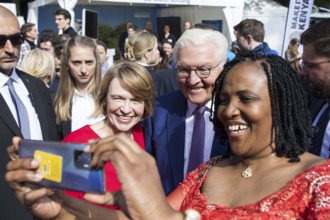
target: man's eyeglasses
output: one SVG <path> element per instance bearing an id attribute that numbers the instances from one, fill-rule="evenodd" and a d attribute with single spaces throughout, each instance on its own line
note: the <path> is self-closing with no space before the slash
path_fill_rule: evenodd
<path id="1" fill-rule="evenodd" d="M 191 68 L 184 66 L 177 66 L 176 69 L 178 77 L 183 78 L 188 78 L 193 70 L 195 73 L 199 78 L 203 79 L 208 77 L 213 69 L 214 69 L 224 60 L 222 60 L 213 67 L 212 68 L 204 67 Z"/>
<path id="2" fill-rule="evenodd" d="M 9 35 L 0 35 L 0 48 L 3 48 L 6 44 L 7 40 L 11 40 L 10 41 L 14 46 L 21 45 L 24 41 L 24 36 L 20 33 L 15 33 L 17 34 Z"/>
<path id="3" fill-rule="evenodd" d="M 325 61 L 315 62 L 317 63 L 303 62 L 301 63 L 302 69 L 306 70 L 309 69 L 313 69 L 317 68 L 320 64 L 326 63 L 330 63 L 330 60 L 323 60 Z"/>

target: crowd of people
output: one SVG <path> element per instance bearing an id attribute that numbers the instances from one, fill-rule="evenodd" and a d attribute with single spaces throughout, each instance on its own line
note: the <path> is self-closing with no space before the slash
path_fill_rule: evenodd
<path id="1" fill-rule="evenodd" d="M 126 31 L 121 35 L 119 43 L 121 58 L 110 66 L 106 61 L 107 45 L 102 41 L 78 35 L 71 25 L 71 14 L 62 8 L 54 13 L 56 24 L 63 34 L 43 33 L 39 36 L 34 24 L 27 23 L 21 27 L 15 15 L 4 7 L 0 6 L 0 43 L 0 134 L 1 140 L 0 173 L 3 177 L 0 183 L 1 194 L 0 207 L 4 219 L 145 219 L 295 219 L 330 219 L 330 150 L 329 100 L 330 96 L 330 19 L 326 19 L 309 27 L 298 39 L 292 39 L 283 58 L 264 41 L 265 33 L 263 22 L 253 19 L 246 19 L 232 27 L 237 41 L 230 43 L 221 32 L 208 25 L 184 22 L 185 31 L 177 39 L 171 32 L 171 28 L 167 23 L 163 28 L 164 33 L 160 36 L 152 32 L 152 22 L 147 22 L 144 30 L 138 30 L 132 22 L 127 22 Z M 92 154 L 91 167 L 103 167 L 105 179 L 105 194 L 96 194 L 67 190 L 51 189 L 38 184 L 44 177 L 38 172 L 40 162 L 35 158 L 19 158 L 20 142 L 21 138 L 36 140 L 89 143 L 85 151 Z M 297 49 L 300 45 L 304 46 L 302 55 Z"/>

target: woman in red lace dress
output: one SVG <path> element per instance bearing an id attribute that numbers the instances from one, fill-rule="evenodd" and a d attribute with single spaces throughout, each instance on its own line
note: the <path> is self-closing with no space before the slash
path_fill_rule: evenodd
<path id="1" fill-rule="evenodd" d="M 229 140 L 231 152 L 227 156 L 214 158 L 189 174 L 176 190 L 169 195 L 167 199 L 174 210 L 169 208 L 164 199 L 151 189 L 147 182 L 159 183 L 159 180 L 133 181 L 138 177 L 126 167 L 134 167 L 133 163 L 119 170 L 132 177 L 128 183 L 123 182 L 123 186 L 139 189 L 139 193 L 135 192 L 124 191 L 125 197 L 131 203 L 134 198 L 136 202 L 130 214 L 135 216 L 139 209 L 139 218 L 146 219 L 152 216 L 156 219 L 183 219 L 176 210 L 184 211 L 192 209 L 198 212 L 203 219 L 330 219 L 330 162 L 306 152 L 310 146 L 311 126 L 304 92 L 299 82 L 297 75 L 284 59 L 273 55 L 246 55 L 226 64 L 216 83 L 213 96 L 213 121 L 219 138 Z M 96 153 L 101 152 L 105 155 L 106 150 L 118 150 L 130 161 L 139 156 L 140 161 L 135 161 L 136 166 L 144 161 L 152 160 L 146 155 L 142 157 L 140 152 L 136 155 L 123 152 L 124 146 L 110 146 L 102 145 L 93 147 Z M 152 197 L 142 197 L 143 192 L 157 195 Z M 148 170 L 141 166 L 139 173 Z M 126 144 L 132 148 L 137 149 L 130 143 Z M 155 201 L 160 201 L 157 206 Z"/>
<path id="2" fill-rule="evenodd" d="M 227 156 L 214 158 L 187 175 L 186 179 L 166 199 L 162 189 L 154 159 L 144 151 L 131 139 L 123 135 L 108 137 L 90 147 L 90 152 L 94 152 L 92 165 L 99 164 L 110 159 L 119 174 L 119 179 L 122 184 L 122 193 L 107 193 L 102 200 L 90 194 L 85 199 L 104 203 L 120 205 L 132 219 L 154 220 L 159 219 L 181 220 L 216 219 L 330 219 L 330 162 L 308 153 L 312 131 L 305 95 L 297 75 L 285 60 L 275 55 L 246 55 L 226 64 L 216 83 L 213 94 L 213 120 L 218 138 L 229 140 L 230 151 Z M 22 188 L 26 191 L 19 197 L 32 212 L 40 217 L 46 217 L 46 212 L 61 219 L 74 216 L 81 217 L 92 216 L 92 219 L 126 219 L 126 217 L 113 216 L 114 212 L 84 203 L 78 203 L 67 197 L 58 195 L 63 202 L 59 203 L 47 196 L 53 193 L 48 190 L 40 193 Z M 28 177 L 19 170 L 35 169 L 39 166 L 26 165 L 31 161 L 20 160 L 9 163 L 7 177 L 13 188 Z M 9 149 L 9 153 L 18 149 L 16 141 L 13 147 Z M 38 199 L 44 197 L 48 203 L 41 203 Z M 50 204 L 57 209 L 49 209 Z"/>

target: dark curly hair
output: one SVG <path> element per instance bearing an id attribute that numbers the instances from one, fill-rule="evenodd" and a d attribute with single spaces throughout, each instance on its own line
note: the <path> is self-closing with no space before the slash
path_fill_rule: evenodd
<path id="1" fill-rule="evenodd" d="M 275 135 L 275 141 L 276 147 L 275 151 L 277 156 L 290 158 L 289 162 L 299 162 L 300 160 L 299 155 L 307 151 L 311 144 L 312 129 L 310 121 L 310 114 L 307 107 L 307 101 L 305 92 L 302 87 L 301 83 L 296 73 L 284 59 L 276 55 L 261 55 L 247 53 L 239 56 L 231 62 L 227 63 L 224 67 L 224 69 L 217 79 L 212 97 L 212 111 L 211 118 L 213 121 L 216 134 L 221 140 L 225 140 L 228 138 L 223 125 L 220 122 L 216 116 L 219 105 L 220 98 L 219 98 L 221 89 L 225 78 L 228 73 L 234 66 L 239 65 L 245 62 L 252 62 L 261 67 L 264 71 L 267 78 L 268 90 L 269 90 L 272 114 L 272 122 Z"/>

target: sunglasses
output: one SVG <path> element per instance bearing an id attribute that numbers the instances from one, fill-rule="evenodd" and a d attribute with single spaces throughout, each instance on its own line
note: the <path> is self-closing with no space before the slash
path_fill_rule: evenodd
<path id="1" fill-rule="evenodd" d="M 15 33 L 17 34 L 9 35 L 0 35 L 0 48 L 3 48 L 5 45 L 7 41 L 7 40 L 11 40 L 10 41 L 13 46 L 21 45 L 24 41 L 25 38 L 24 37 L 21 33 Z"/>

